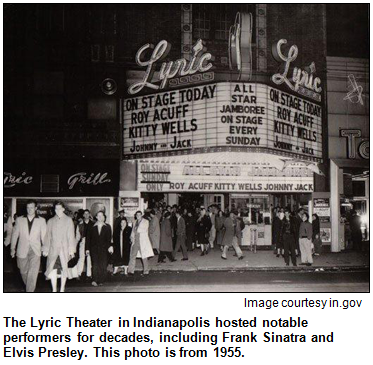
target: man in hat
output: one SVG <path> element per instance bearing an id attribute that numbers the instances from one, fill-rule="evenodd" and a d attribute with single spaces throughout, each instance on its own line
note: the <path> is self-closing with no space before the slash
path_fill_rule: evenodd
<path id="1" fill-rule="evenodd" d="M 115 219 L 114 224 L 114 231 L 118 224 L 119 226 L 122 219 L 123 220 L 124 217 L 125 219 L 125 213 L 124 209 L 123 209 L 118 212 L 119 216 Z"/>

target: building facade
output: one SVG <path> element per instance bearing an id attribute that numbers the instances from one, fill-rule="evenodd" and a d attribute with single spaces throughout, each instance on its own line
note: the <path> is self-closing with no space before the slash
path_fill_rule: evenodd
<path id="1" fill-rule="evenodd" d="M 223 209 L 239 209 L 247 222 L 245 245 L 251 242 L 250 228 L 256 229 L 258 245 L 271 244 L 272 209 L 277 206 L 288 207 L 293 211 L 301 207 L 322 217 L 322 230 L 325 246 L 335 252 L 347 247 L 348 211 L 354 207 L 365 217 L 369 212 L 369 74 L 365 36 L 364 5 L 284 4 L 94 4 L 22 4 L 4 8 L 4 106 L 4 192 L 6 204 L 12 213 L 23 209 L 19 203 L 27 196 L 50 200 L 61 198 L 84 209 L 107 198 L 110 221 L 122 207 L 130 215 L 163 200 L 170 204 L 217 204 Z M 353 15 L 354 32 L 346 31 L 351 21 Z"/>
<path id="2" fill-rule="evenodd" d="M 338 251 L 346 248 L 351 240 L 349 221 L 352 209 L 357 211 L 362 220 L 363 240 L 369 240 L 369 157 L 369 138 L 370 134 L 369 123 L 369 63 L 367 59 L 332 57 L 327 57 L 328 103 L 328 137 L 330 165 L 330 194 L 332 225 L 332 251 Z"/>
<path id="3" fill-rule="evenodd" d="M 325 7 L 321 5 L 295 5 L 290 8 L 285 5 L 222 5 L 215 10 L 215 5 L 181 4 L 180 9 L 181 43 L 174 44 L 162 36 L 151 47 L 149 41 L 138 45 L 135 68 L 127 70 L 127 94 L 121 104 L 122 136 L 122 153 L 120 194 L 124 202 L 133 197 L 140 205 L 136 208 L 145 208 L 164 198 L 169 204 L 187 204 L 194 200 L 205 206 L 215 203 L 222 209 L 239 209 L 248 227 L 243 244 L 250 244 L 252 228 L 256 230 L 259 245 L 271 245 L 272 209 L 277 206 L 288 207 L 293 210 L 303 207 L 312 213 L 312 193 L 327 189 L 326 175 L 327 139 L 325 94 L 326 46 Z M 174 48 L 182 50 L 179 56 L 167 53 Z M 135 181 L 128 181 L 128 176 L 136 176 Z M 175 19 L 175 29 L 179 28 Z"/>

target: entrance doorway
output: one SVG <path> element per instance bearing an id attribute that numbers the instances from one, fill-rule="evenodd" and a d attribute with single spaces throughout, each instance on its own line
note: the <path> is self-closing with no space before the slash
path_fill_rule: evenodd
<path id="1" fill-rule="evenodd" d="M 204 199 L 202 194 L 196 193 L 181 193 L 183 194 L 179 194 L 178 205 L 188 209 L 203 206 L 204 204 Z"/>

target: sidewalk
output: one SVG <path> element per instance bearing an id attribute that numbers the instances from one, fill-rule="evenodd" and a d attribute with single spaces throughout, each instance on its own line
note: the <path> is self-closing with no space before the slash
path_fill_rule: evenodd
<path id="1" fill-rule="evenodd" d="M 318 269 L 331 270 L 338 270 L 369 269 L 369 251 L 362 252 L 346 251 L 338 253 L 323 253 L 319 256 L 314 256 L 314 264 L 311 266 L 299 266 L 300 261 L 300 257 L 297 258 L 298 267 L 292 267 L 291 262 L 289 267 L 286 266 L 283 257 L 277 258 L 271 250 L 261 250 L 254 253 L 248 250 L 243 250 L 244 260 L 239 260 L 233 256 L 234 251 L 229 250 L 226 261 L 222 259 L 220 249 L 214 248 L 208 255 L 200 256 L 201 252 L 198 248 L 192 252 L 188 252 L 188 261 L 181 261 L 182 257 L 181 251 L 176 256 L 177 261 L 172 263 L 166 258 L 163 264 L 158 263 L 158 255 L 149 259 L 149 267 L 151 271 L 162 272 L 169 272 L 218 271 L 242 270 L 249 271 L 286 271 L 291 270 L 314 271 Z M 10 261 L 4 262 L 3 273 L 12 273 L 12 266 Z M 142 271 L 142 264 L 140 260 L 136 261 L 136 271 Z"/>
<path id="2" fill-rule="evenodd" d="M 181 251 L 176 255 L 177 261 L 172 263 L 167 258 L 163 264 L 157 263 L 158 257 L 156 256 L 149 259 L 149 264 L 150 270 L 157 271 L 211 271 L 234 270 L 253 270 L 258 271 L 263 270 L 268 271 L 287 270 L 291 269 L 313 271 L 317 269 L 322 269 L 333 270 L 342 269 L 346 270 L 351 269 L 369 269 L 369 252 L 355 252 L 351 251 L 336 253 L 324 253 L 319 256 L 314 256 L 314 264 L 311 266 L 301 266 L 293 267 L 290 262 L 290 267 L 286 267 L 283 256 L 278 258 L 269 250 L 253 252 L 244 250 L 244 260 L 239 260 L 233 256 L 234 251 L 228 251 L 227 260 L 222 260 L 220 249 L 214 248 L 208 255 L 200 256 L 201 251 L 197 249 L 192 252 L 188 252 L 188 261 L 181 261 L 182 257 Z M 140 260 L 137 259 L 136 270 L 141 270 L 142 266 Z M 298 266 L 301 261 L 299 256 L 297 259 Z"/>

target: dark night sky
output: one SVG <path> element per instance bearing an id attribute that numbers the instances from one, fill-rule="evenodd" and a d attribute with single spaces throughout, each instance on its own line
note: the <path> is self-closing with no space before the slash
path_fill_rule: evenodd
<path id="1" fill-rule="evenodd" d="M 369 58 L 369 4 L 327 4 L 327 52 L 328 56 L 352 57 L 365 58 Z"/>

